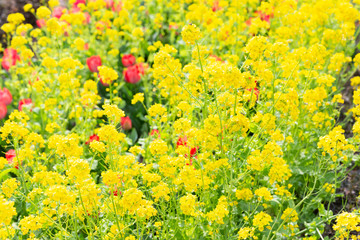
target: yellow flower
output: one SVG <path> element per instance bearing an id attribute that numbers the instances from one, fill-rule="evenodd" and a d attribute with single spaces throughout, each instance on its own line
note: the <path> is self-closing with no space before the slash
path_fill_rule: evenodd
<path id="1" fill-rule="evenodd" d="M 124 117 L 125 117 L 125 113 L 115 105 L 105 104 L 103 106 L 104 111 L 103 109 L 102 114 L 107 116 L 110 120 L 116 122 L 114 123 L 118 123 L 121 122 L 121 118 Z"/>
<path id="2" fill-rule="evenodd" d="M 262 187 L 256 190 L 255 191 L 255 195 L 259 196 L 258 200 L 261 201 L 262 198 L 267 201 L 271 201 L 273 198 L 269 190 L 265 187 Z"/>
<path id="3" fill-rule="evenodd" d="M 269 225 L 270 222 L 272 222 L 272 220 L 271 216 L 266 213 L 262 212 L 259 213 L 254 216 L 253 223 L 253 225 L 259 229 L 259 231 L 263 231 L 265 226 Z"/>
<path id="4" fill-rule="evenodd" d="M 97 151 L 102 153 L 106 151 L 106 147 L 105 144 L 99 141 L 93 141 L 89 143 L 90 147 L 93 151 Z"/>
<path id="5" fill-rule="evenodd" d="M 298 219 L 298 215 L 295 209 L 289 208 L 287 208 L 283 213 L 281 217 L 281 219 L 285 221 L 286 222 L 296 222 Z"/>
<path id="6" fill-rule="evenodd" d="M 193 216 L 197 216 L 198 214 L 195 210 L 196 204 L 197 206 L 196 201 L 197 197 L 196 196 L 189 193 L 187 195 L 180 198 L 180 208 L 183 213 L 183 214 Z"/>
<path id="7" fill-rule="evenodd" d="M 31 3 L 29 3 L 25 5 L 24 6 L 23 8 L 25 12 L 29 12 L 33 7 Z"/>
<path id="8" fill-rule="evenodd" d="M 19 13 L 11 13 L 13 14 L 9 14 L 7 18 L 7 20 L 8 22 L 13 24 L 16 25 L 17 25 L 23 22 L 24 20 L 25 22 L 25 18 L 23 14 Z"/>
<path id="9" fill-rule="evenodd" d="M 40 19 L 46 19 L 50 17 L 51 13 L 51 12 L 48 8 L 44 6 L 40 6 L 37 10 L 36 12 L 36 16 Z"/>
<path id="10" fill-rule="evenodd" d="M 113 69 L 109 67 L 103 66 L 99 66 L 101 67 L 98 67 L 99 72 L 99 76 L 100 76 L 103 83 L 106 84 L 111 84 L 114 80 L 118 79 L 118 75 L 116 71 Z"/>
<path id="11" fill-rule="evenodd" d="M 182 38 L 187 45 L 194 45 L 196 41 L 200 39 L 202 36 L 202 35 L 199 28 L 195 25 L 194 24 L 190 24 L 184 26 L 181 33 L 182 37 Z"/>
<path id="12" fill-rule="evenodd" d="M 239 235 L 238 240 L 247 239 L 249 239 L 254 236 L 254 233 L 255 229 L 253 228 L 248 227 L 244 227 L 239 230 L 238 235 Z"/>
<path id="13" fill-rule="evenodd" d="M 251 200 L 253 198 L 253 194 L 251 190 L 247 188 L 243 188 L 245 189 L 237 190 L 236 191 L 236 197 L 241 200 Z"/>
<path id="14" fill-rule="evenodd" d="M 151 106 L 148 111 L 150 116 L 155 117 L 159 115 L 160 116 L 161 116 L 166 113 L 166 109 L 160 104 L 155 104 Z"/>
<path id="15" fill-rule="evenodd" d="M 156 139 L 150 144 L 149 148 L 152 155 L 165 155 L 168 150 L 167 143 L 160 139 Z"/>
<path id="16" fill-rule="evenodd" d="M 9 23 L 5 23 L 5 24 L 1 26 L 1 30 L 2 30 L 6 33 L 10 33 L 14 31 L 15 29 L 15 28 L 14 24 Z"/>
<path id="17" fill-rule="evenodd" d="M 2 183 L 1 189 L 3 193 L 4 193 L 7 198 L 10 198 L 16 190 L 17 188 L 20 184 L 15 178 L 11 178 L 6 180 Z"/>
<path id="18" fill-rule="evenodd" d="M 141 102 L 141 104 L 144 100 L 144 94 L 142 93 L 138 93 L 134 95 L 132 100 L 131 102 L 132 104 L 136 104 L 137 102 Z"/>

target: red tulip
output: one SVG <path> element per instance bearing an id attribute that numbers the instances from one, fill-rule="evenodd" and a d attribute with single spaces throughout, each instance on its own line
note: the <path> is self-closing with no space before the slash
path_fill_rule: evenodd
<path id="1" fill-rule="evenodd" d="M 9 163 L 11 163 L 13 159 L 14 158 L 16 157 L 16 153 L 14 149 L 12 149 L 8 150 L 5 154 L 5 156 Z"/>
<path id="2" fill-rule="evenodd" d="M 7 105 L 11 104 L 12 100 L 12 96 L 10 92 L 7 88 L 3 88 L 3 90 L 0 89 L 0 103 L 5 103 L 3 104 Z"/>
<path id="3" fill-rule="evenodd" d="M 18 55 L 16 50 L 11 48 L 8 48 L 4 50 L 4 53 L 2 61 L 2 67 L 6 70 L 8 71 L 12 65 L 13 66 L 17 64 L 15 63 L 18 61 L 20 61 L 20 56 Z"/>
<path id="4" fill-rule="evenodd" d="M 0 120 L 5 118 L 7 113 L 7 108 L 5 103 L 0 102 Z"/>
<path id="5" fill-rule="evenodd" d="M 136 60 L 134 56 L 130 54 L 125 54 L 127 55 L 123 55 L 122 60 L 122 64 L 125 66 L 123 67 L 128 67 L 133 66 L 136 62 Z"/>
<path id="6" fill-rule="evenodd" d="M 90 136 L 89 139 L 85 144 L 87 144 L 87 145 L 91 143 L 89 142 L 95 141 L 99 141 L 100 139 L 98 135 L 94 134 Z"/>
<path id="7" fill-rule="evenodd" d="M 19 111 L 22 111 L 24 106 L 29 108 L 31 109 L 33 104 L 31 99 L 23 99 L 19 101 L 19 103 L 18 107 Z"/>
<path id="8" fill-rule="evenodd" d="M 57 7 L 56 7 L 53 9 L 52 16 L 56 18 L 60 19 L 63 14 L 63 10 L 66 9 L 60 6 L 59 6 Z"/>
<path id="9" fill-rule="evenodd" d="M 86 62 L 88 67 L 91 72 L 98 72 L 98 67 L 102 65 L 101 59 L 100 56 L 92 56 L 88 58 L 87 58 Z"/>
<path id="10" fill-rule="evenodd" d="M 132 123 L 131 119 L 127 116 L 128 117 L 122 117 L 121 120 L 121 125 L 124 130 L 130 130 L 132 127 Z"/>
<path id="11" fill-rule="evenodd" d="M 142 75 L 144 75 L 144 69 L 141 63 L 139 64 L 137 64 L 128 68 L 123 72 L 125 81 L 132 84 L 135 84 L 140 81 Z"/>
<path id="12" fill-rule="evenodd" d="M 12 165 L 13 164 L 13 160 L 16 156 L 16 153 L 14 149 L 11 149 L 5 153 L 5 156 L 8 162 L 8 164 Z M 15 168 L 18 169 L 18 165 L 16 165 Z"/>
<path id="13" fill-rule="evenodd" d="M 46 21 L 43 19 L 38 19 L 40 20 L 36 20 L 36 23 L 39 28 L 42 28 L 46 26 Z"/>
<path id="14" fill-rule="evenodd" d="M 83 4 L 86 5 L 86 0 L 76 0 L 74 4 L 73 2 L 73 7 L 78 7 L 79 4 Z"/>

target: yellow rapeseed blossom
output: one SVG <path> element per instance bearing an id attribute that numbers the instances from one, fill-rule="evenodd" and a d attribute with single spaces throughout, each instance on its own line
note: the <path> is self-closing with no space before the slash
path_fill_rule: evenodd
<path id="1" fill-rule="evenodd" d="M 187 45 L 194 45 L 197 40 L 199 40 L 202 36 L 200 30 L 197 26 L 193 24 L 189 24 L 184 26 L 181 32 L 182 38 Z"/>

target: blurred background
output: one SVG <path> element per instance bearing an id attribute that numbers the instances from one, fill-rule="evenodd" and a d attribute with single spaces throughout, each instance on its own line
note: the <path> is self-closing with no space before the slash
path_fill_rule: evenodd
<path id="1" fill-rule="evenodd" d="M 36 19 L 34 15 L 28 12 L 24 12 L 23 6 L 26 4 L 30 3 L 33 5 L 34 9 L 36 9 L 42 4 L 43 4 L 47 2 L 47 0 L 0 0 L 0 26 L 7 22 L 7 16 L 11 13 L 19 12 L 23 14 L 24 15 L 26 20 L 25 23 L 31 23 L 34 27 L 36 23 Z M 4 44 L 5 44 L 4 39 L 4 33 L 1 29 L 0 32 L 0 42 Z M 2 46 L 5 47 L 5 45 Z"/>

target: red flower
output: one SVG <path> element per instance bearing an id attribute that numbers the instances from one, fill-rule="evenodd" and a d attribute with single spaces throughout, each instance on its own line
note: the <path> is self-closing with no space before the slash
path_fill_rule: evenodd
<path id="1" fill-rule="evenodd" d="M 91 19 L 91 17 L 89 13 L 88 12 L 84 12 L 85 20 L 82 22 L 85 24 L 89 24 Z"/>
<path id="2" fill-rule="evenodd" d="M 101 59 L 100 56 L 92 56 L 88 58 L 87 58 L 86 62 L 88 67 L 91 72 L 98 72 L 98 67 L 102 65 Z"/>
<path id="3" fill-rule="evenodd" d="M 114 1 L 112 0 L 104 0 L 106 4 L 106 8 L 110 8 L 114 6 Z"/>
<path id="4" fill-rule="evenodd" d="M 256 97 L 256 99 L 257 101 L 259 96 L 259 92 L 258 88 L 254 87 L 256 88 L 250 89 L 245 89 L 250 92 L 253 91 L 253 93 Z"/>
<path id="5" fill-rule="evenodd" d="M 132 84 L 135 84 L 140 81 L 142 75 L 144 75 L 144 69 L 141 63 L 139 64 L 137 64 L 128 68 L 123 72 L 125 81 Z"/>
<path id="6" fill-rule="evenodd" d="M 2 67 L 6 70 L 8 71 L 10 68 L 10 67 L 15 65 L 17 61 L 20 61 L 20 56 L 18 55 L 16 50 L 11 48 L 8 48 L 4 50 L 4 55 L 2 61 Z"/>
<path id="7" fill-rule="evenodd" d="M 2 103 L 6 105 L 7 105 L 11 104 L 12 100 L 12 96 L 10 92 L 7 88 L 3 88 L 3 90 L 0 89 L 0 103 Z"/>
<path id="8" fill-rule="evenodd" d="M 174 24 L 169 24 L 169 30 L 173 29 L 176 30 L 178 29 L 178 25 Z"/>
<path id="9" fill-rule="evenodd" d="M 109 84 L 108 83 L 104 83 L 101 77 L 100 76 L 100 81 L 103 86 L 105 87 L 109 87 Z"/>
<path id="10" fill-rule="evenodd" d="M 0 102 L 0 120 L 5 118 L 7 113 L 7 107 L 5 103 Z"/>
<path id="11" fill-rule="evenodd" d="M 125 54 L 127 55 L 123 55 L 122 60 L 122 64 L 125 66 L 123 67 L 128 67 L 133 66 L 136 62 L 136 60 L 134 56 L 130 54 Z"/>
<path id="12" fill-rule="evenodd" d="M 83 4 L 86 5 L 86 0 L 76 0 L 74 4 L 73 2 L 73 7 L 78 7 L 79 4 Z"/>
<path id="13" fill-rule="evenodd" d="M 117 186 L 116 189 L 111 193 L 115 196 L 122 195 L 122 192 L 119 190 L 118 190 Z"/>
<path id="14" fill-rule="evenodd" d="M 127 116 L 128 117 L 122 117 L 121 120 L 121 125 L 124 130 L 130 130 L 132 127 L 132 123 L 131 119 Z"/>
<path id="15" fill-rule="evenodd" d="M 63 10 L 66 9 L 60 6 L 59 6 L 57 7 L 56 7 L 53 9 L 52 16 L 56 18 L 60 19 L 63 14 Z"/>
<path id="16" fill-rule="evenodd" d="M 187 137 L 185 136 L 183 137 L 179 137 L 179 138 L 176 145 L 178 146 L 176 147 L 183 146 L 187 146 Z M 193 157 L 197 152 L 198 147 L 193 147 L 195 148 L 191 148 L 190 151 L 190 157 Z"/>
<path id="17" fill-rule="evenodd" d="M 221 7 L 219 5 L 219 0 L 216 0 L 213 2 L 212 11 L 215 12 L 221 9 Z"/>
<path id="18" fill-rule="evenodd" d="M 16 156 L 16 153 L 14 149 L 11 149 L 5 153 L 5 156 L 8 162 L 8 164 L 12 165 L 13 164 L 13 160 Z M 15 168 L 18 169 L 18 165 L 16 165 Z"/>
<path id="19" fill-rule="evenodd" d="M 22 111 L 24 106 L 29 108 L 31 109 L 33 104 L 31 99 L 23 99 L 19 101 L 19 103 L 18 107 L 19 111 Z"/>
<path id="20" fill-rule="evenodd" d="M 88 145 L 89 144 L 91 143 L 89 142 L 95 141 L 99 141 L 100 139 L 98 135 L 94 134 L 90 136 L 88 141 L 84 143 Z"/>
<path id="21" fill-rule="evenodd" d="M 46 26 L 46 22 L 45 19 L 38 19 L 40 20 L 36 20 L 36 23 L 39 28 L 44 28 L 42 27 Z"/>
<path id="22" fill-rule="evenodd" d="M 261 11 L 255 11 L 254 13 L 259 17 L 261 17 L 259 18 L 263 21 L 267 21 L 266 22 L 270 23 L 270 18 L 274 17 L 272 16 L 274 15 L 269 15 Z"/>
<path id="23" fill-rule="evenodd" d="M 151 136 L 157 135 L 155 136 L 160 137 L 160 133 L 158 129 L 153 129 L 150 133 Z"/>
<path id="24" fill-rule="evenodd" d="M 220 61 L 223 62 L 221 58 L 213 54 L 211 54 L 210 57 L 212 57 L 216 59 L 216 61 Z"/>
<path id="25" fill-rule="evenodd" d="M 122 2 L 118 2 L 120 3 L 113 4 L 112 9 L 112 11 L 116 12 L 120 12 L 122 9 Z"/>

